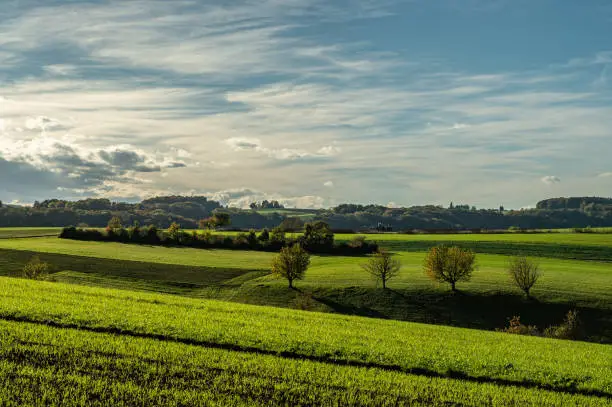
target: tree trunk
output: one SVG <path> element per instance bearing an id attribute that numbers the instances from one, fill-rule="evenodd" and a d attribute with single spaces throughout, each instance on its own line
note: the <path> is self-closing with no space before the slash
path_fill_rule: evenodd
<path id="1" fill-rule="evenodd" d="M 455 292 L 456 290 L 456 285 L 455 287 L 456 282 L 452 281 L 451 283 L 452 291 Z"/>
<path id="2" fill-rule="evenodd" d="M 288 280 L 289 284 L 289 288 L 293 289 L 291 288 L 293 288 L 293 280 L 291 279 Z"/>
<path id="3" fill-rule="evenodd" d="M 386 289 L 386 280 L 384 279 L 382 279 L 382 283 L 383 289 Z"/>

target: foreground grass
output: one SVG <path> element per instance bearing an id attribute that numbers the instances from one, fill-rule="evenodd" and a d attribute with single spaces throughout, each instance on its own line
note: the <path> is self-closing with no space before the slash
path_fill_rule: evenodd
<path id="1" fill-rule="evenodd" d="M 327 405 L 395 406 L 412 405 L 494 405 L 549 406 L 566 405 L 603 406 L 608 404 L 604 398 L 512 386 L 427 377 L 369 368 L 343 366 L 327 362 L 319 362 L 189 345 L 174 342 L 50 327 L 35 324 L 0 321 L 0 404 L 5 405 L 135 405 L 220 405 L 224 406 L 261 405 L 291 405 L 298 406 Z"/>
<path id="2" fill-rule="evenodd" d="M 177 297 L 4 278 L 0 278 L 0 292 L 7 293 L 0 297 L 0 319 L 49 325 L 58 327 L 165 340 L 188 344 L 336 364 L 343 364 L 437 377 L 459 378 L 469 382 L 485 382 L 526 387 L 541 387 L 552 390 L 612 397 L 612 346 L 520 336 L 447 327 L 251 306 L 213 301 L 203 301 Z"/>

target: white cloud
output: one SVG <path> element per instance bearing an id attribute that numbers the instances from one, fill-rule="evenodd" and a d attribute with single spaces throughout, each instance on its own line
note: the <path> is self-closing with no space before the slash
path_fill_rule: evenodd
<path id="1" fill-rule="evenodd" d="M 552 185 L 553 184 L 559 183 L 562 181 L 557 176 L 553 176 L 549 175 L 550 176 L 545 176 L 541 178 L 541 181 L 546 184 Z"/>
<path id="2" fill-rule="evenodd" d="M 56 64 L 52 65 L 48 65 L 42 68 L 47 72 L 52 75 L 59 76 L 68 76 L 73 74 L 78 71 L 78 67 L 74 65 L 64 64 Z"/>
<path id="3" fill-rule="evenodd" d="M 606 172 L 598 174 L 598 177 L 603 178 L 607 178 L 612 177 L 612 172 Z"/>
<path id="4" fill-rule="evenodd" d="M 267 193 L 247 188 L 234 188 L 236 189 L 222 190 L 210 193 L 203 193 L 208 196 L 213 200 L 219 201 L 224 205 L 228 205 L 232 207 L 248 208 L 251 202 L 259 202 L 265 200 L 276 200 L 280 203 L 289 208 L 300 208 L 313 209 L 325 207 L 325 201 L 322 197 L 316 196 L 286 196 L 276 193 Z"/>
<path id="5" fill-rule="evenodd" d="M 235 151 L 254 151 L 266 155 L 271 158 L 279 160 L 294 160 L 306 158 L 323 158 L 335 156 L 340 152 L 339 148 L 331 146 L 325 146 L 319 149 L 315 154 L 304 150 L 288 148 L 283 148 L 273 149 L 262 146 L 260 140 L 255 138 L 230 138 L 225 140 L 226 144 Z"/>
<path id="6" fill-rule="evenodd" d="M 324 182 L 323 186 L 327 187 L 328 188 L 333 188 L 334 186 L 333 180 L 332 182 L 331 180 L 329 181 Z"/>

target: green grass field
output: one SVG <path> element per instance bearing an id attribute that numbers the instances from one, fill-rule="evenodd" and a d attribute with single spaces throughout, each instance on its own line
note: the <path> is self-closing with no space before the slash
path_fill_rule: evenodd
<path id="1" fill-rule="evenodd" d="M 368 235 L 394 251 L 403 264 L 402 274 L 383 291 L 360 268 L 366 257 L 312 256 L 310 269 L 294 291 L 268 273 L 274 252 L 208 250 L 66 240 L 40 236 L 40 229 L 0 230 L 0 272 L 1 276 L 19 277 L 25 263 L 36 253 L 53 267 L 48 283 L 0 276 L 0 348 L 0 405 L 46 404 L 51 405 L 293 405 L 612 405 L 612 316 L 612 262 L 559 256 L 553 246 L 568 246 L 604 257 L 612 248 L 606 235 L 558 233 L 556 242 L 543 235 Z M 478 266 L 471 281 L 457 285 L 461 292 L 453 295 L 447 286 L 429 281 L 421 270 L 426 247 L 451 237 L 476 249 Z M 579 310 L 587 340 L 604 344 L 558 340 L 488 332 L 505 325 L 513 314 L 541 328 L 560 323 L 568 309 Z M 536 300 L 525 300 L 509 282 L 505 269 L 508 254 L 533 244 L 544 274 L 532 292 Z M 297 311 L 286 308 L 296 308 L 322 312 Z"/>
<path id="2" fill-rule="evenodd" d="M 14 322 L 0 322 L 0 332 L 11 332 L 0 337 L 0 404 L 5 406 L 44 405 L 78 406 L 97 405 L 190 406 L 194 405 L 221 406 L 281 405 L 304 406 L 322 405 L 400 406 L 409 405 L 445 406 L 452 405 L 478 406 L 485 405 L 556 406 L 608 406 L 605 398 L 556 391 L 415 375 L 378 369 L 279 357 L 271 355 L 220 349 L 124 335 L 108 334 Z"/>
<path id="3" fill-rule="evenodd" d="M 585 405 L 605 405 L 612 394 L 612 346 L 529 337 L 437 326 L 198 300 L 155 294 L 148 294 L 6 278 L 0 278 L 0 289 L 7 294 L 0 298 L 0 325 L 3 340 L 1 370 L 12 373 L 12 383 L 4 379 L 5 397 L 34 397 L 43 386 L 48 397 L 62 397 L 61 388 L 53 390 L 46 379 L 54 371 L 54 385 L 67 387 L 77 382 L 75 393 L 87 398 L 98 381 L 106 382 L 106 392 L 115 387 L 114 396 L 152 400 L 163 389 L 170 398 L 194 397 L 196 387 L 219 380 L 219 393 L 211 387 L 199 397 L 243 397 L 252 401 L 268 393 L 262 390 L 274 386 L 273 401 L 295 396 L 294 403 L 304 405 L 340 397 L 355 397 L 368 405 L 392 404 L 399 400 L 421 404 L 442 404 L 451 400 L 477 406 L 491 397 L 500 405 L 510 402 L 536 405 L 562 403 Z M 15 383 L 36 383 L 16 392 Z M 234 390 L 227 383 L 245 383 Z M 127 394 L 119 396 L 125 381 Z"/>
<path id="4" fill-rule="evenodd" d="M 400 276 L 389 284 L 390 290 L 381 290 L 359 266 L 368 259 L 360 257 L 313 256 L 311 266 L 304 280 L 297 283 L 298 290 L 287 290 L 286 282 L 268 275 L 273 253 L 259 252 L 157 247 L 111 243 L 74 241 L 54 238 L 0 239 L 0 275 L 19 276 L 24 265 L 37 252 L 54 267 L 51 280 L 93 286 L 149 291 L 254 304 L 290 307 L 320 311 L 493 330 L 504 326 L 512 315 L 520 315 L 525 322 L 543 327 L 560 323 L 568 309 L 578 308 L 585 322 L 590 340 L 612 342 L 612 263 L 544 258 L 539 259 L 544 275 L 532 292 L 537 301 L 525 301 L 518 290 L 511 285 L 504 269 L 508 257 L 498 255 L 478 254 L 478 268 L 470 282 L 459 284 L 460 295 L 451 294 L 448 287 L 428 280 L 422 270 L 424 252 L 397 252 L 404 266 Z"/>
<path id="5" fill-rule="evenodd" d="M 230 270 L 263 271 L 269 270 L 274 253 L 252 251 L 212 250 L 204 250 L 185 248 L 173 248 L 98 242 L 88 242 L 47 238 L 17 239 L 0 241 L 0 249 L 59 254 L 83 257 L 129 261 Z M 543 258 L 539 260 L 545 274 L 540 283 L 534 290 L 535 295 L 541 294 L 547 297 L 559 296 L 576 300 L 583 298 L 596 298 L 605 301 L 612 300 L 612 263 L 553 259 Z M 359 267 L 368 259 L 361 257 L 313 256 L 311 266 L 303 283 L 306 287 L 319 286 L 349 287 L 358 286 L 374 286 L 373 281 Z M 508 284 L 508 278 L 504 269 L 507 260 L 505 256 L 482 254 L 478 255 L 478 269 L 474 274 L 472 281 L 461 284 L 466 291 L 486 292 L 495 292 L 504 291 Z M 425 254 L 421 252 L 399 252 L 398 257 L 403 263 L 403 273 L 391 283 L 394 288 L 412 288 L 423 289 L 439 286 L 426 278 L 422 271 L 422 265 Z M 583 271 L 588 264 L 588 272 Z M 19 271 L 20 267 L 16 267 L 15 273 Z"/>
<path id="6" fill-rule="evenodd" d="M 519 243 L 547 243 L 567 245 L 607 246 L 612 247 L 612 234 L 564 233 L 511 233 L 489 234 L 485 233 L 461 234 L 399 234 L 395 233 L 365 234 L 369 239 L 378 241 L 379 243 L 387 242 L 436 241 L 479 242 L 487 241 L 496 242 Z M 339 240 L 349 240 L 356 235 L 350 234 L 338 234 L 334 237 Z"/>
<path id="7" fill-rule="evenodd" d="M 0 228 L 0 239 L 5 239 L 20 238 L 29 237 L 52 236 L 57 236 L 60 232 L 62 228 L 50 227 L 44 228 Z"/>

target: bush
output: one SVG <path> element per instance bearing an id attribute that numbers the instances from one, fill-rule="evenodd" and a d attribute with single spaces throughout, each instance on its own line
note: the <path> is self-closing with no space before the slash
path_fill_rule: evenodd
<path id="1" fill-rule="evenodd" d="M 511 258 L 508 263 L 507 270 L 512 280 L 516 286 L 524 292 L 528 299 L 530 296 L 530 290 L 540 277 L 541 273 L 537 262 L 524 256 L 516 256 Z"/>
<path id="2" fill-rule="evenodd" d="M 424 269 L 426 274 L 435 281 L 450 283 L 453 291 L 456 291 L 456 283 L 460 281 L 470 281 L 472 273 L 476 269 L 475 260 L 475 255 L 473 251 L 454 246 L 452 247 L 441 245 L 430 249 L 424 261 Z"/>
<path id="3" fill-rule="evenodd" d="M 122 222 L 121 218 L 117 216 L 113 216 L 109 221 L 107 225 L 107 228 L 112 229 L 117 229 L 122 228 Z"/>
<path id="4" fill-rule="evenodd" d="M 520 321 L 520 316 L 513 316 L 509 321 L 509 326 L 505 328 L 499 329 L 495 329 L 499 332 L 503 332 L 512 334 L 525 335 L 538 336 L 542 336 L 536 326 L 530 325 L 523 325 Z"/>
<path id="5" fill-rule="evenodd" d="M 548 337 L 560 339 L 578 339 L 582 338 L 583 334 L 582 323 L 579 317 L 579 314 L 577 310 L 570 310 L 566 315 L 564 322 L 560 325 L 556 326 L 552 326 L 548 328 L 544 331 L 544 335 Z"/>
<path id="6" fill-rule="evenodd" d="M 293 280 L 302 280 L 310 263 L 310 256 L 299 244 L 295 244 L 290 247 L 283 247 L 278 255 L 273 259 L 272 266 L 272 273 L 277 276 L 287 279 L 290 288 L 293 288 Z"/>
<path id="7" fill-rule="evenodd" d="M 352 248 L 362 248 L 366 243 L 366 236 L 360 235 L 356 236 L 354 236 L 351 240 L 348 245 Z"/>
<path id="8" fill-rule="evenodd" d="M 167 231 L 168 237 L 175 242 L 180 242 L 181 235 L 181 231 L 180 226 L 178 223 L 174 222 L 168 227 Z"/>
<path id="9" fill-rule="evenodd" d="M 48 263 L 41 261 L 38 255 L 34 255 L 31 259 L 23 268 L 23 277 L 36 280 L 41 280 L 46 279 L 49 273 L 50 268 Z"/>
<path id="10" fill-rule="evenodd" d="M 299 293 L 295 299 L 294 301 L 295 307 L 295 308 L 301 310 L 312 310 L 315 304 L 315 302 L 313 298 L 312 293 L 308 292 L 310 293 Z"/>
<path id="11" fill-rule="evenodd" d="M 270 235 L 268 229 L 264 228 L 260 234 L 257 238 L 260 242 L 265 243 L 267 243 L 270 239 Z"/>
<path id="12" fill-rule="evenodd" d="M 257 236 L 255 230 L 251 229 L 248 234 L 247 237 L 247 242 L 249 246 L 249 248 L 254 249 L 256 249 L 258 246 L 258 241 Z"/>

